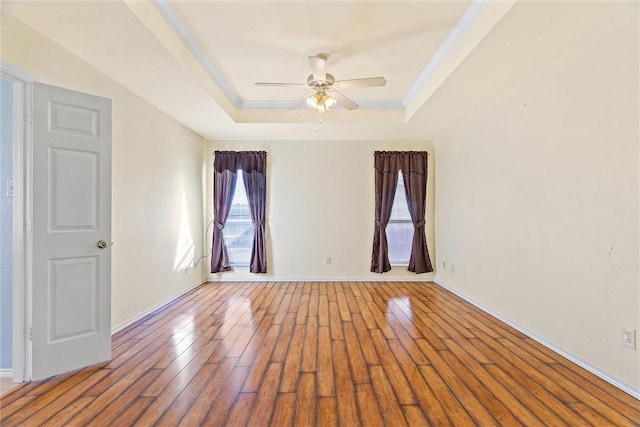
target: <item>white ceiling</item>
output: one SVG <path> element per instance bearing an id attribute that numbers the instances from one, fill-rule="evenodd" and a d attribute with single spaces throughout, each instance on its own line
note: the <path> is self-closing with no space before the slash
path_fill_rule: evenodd
<path id="1" fill-rule="evenodd" d="M 399 1 L 335 0 L 331 1 L 199 0 L 5 1 L 2 7 L 207 139 L 290 139 L 399 140 L 435 138 L 439 133 L 540 71 L 567 50 L 637 5 L 637 1 L 563 1 L 503 0 Z M 384 76 L 388 82 L 385 87 L 346 89 L 342 92 L 361 105 L 356 111 L 337 109 L 323 114 L 319 132 L 315 133 L 317 116 L 306 108 L 292 111 L 287 108 L 308 90 L 303 87 L 255 87 L 255 81 L 304 83 L 310 71 L 307 57 L 320 53 L 328 55 L 327 70 L 338 79 Z"/>

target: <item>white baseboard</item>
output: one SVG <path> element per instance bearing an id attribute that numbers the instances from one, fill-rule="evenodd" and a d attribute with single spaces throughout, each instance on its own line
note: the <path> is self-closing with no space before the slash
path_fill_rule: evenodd
<path id="1" fill-rule="evenodd" d="M 637 390 L 617 380 L 600 370 L 594 367 L 577 357 L 566 352 L 542 338 L 523 328 L 517 324 L 483 305 L 476 302 L 439 280 L 432 280 L 440 286 L 461 298 L 490 315 L 507 324 L 525 335 L 541 344 L 554 352 L 567 359 L 604 380 L 640 401 L 640 390 Z"/>
<path id="2" fill-rule="evenodd" d="M 426 274 L 426 276 L 420 275 L 404 277 L 390 277 L 383 275 L 379 277 L 306 277 L 272 277 L 274 276 L 265 277 L 258 274 L 246 277 L 221 277 L 225 274 L 222 274 L 218 277 L 208 277 L 208 281 L 213 282 L 249 282 L 253 281 L 258 282 L 280 282 L 284 281 L 293 282 L 430 282 L 434 281 L 434 276 Z"/>
<path id="3" fill-rule="evenodd" d="M 154 306 L 125 322 L 111 329 L 111 333 L 112 335 L 122 330 L 127 327 L 146 316 L 163 307 L 199 286 L 207 282 L 207 280 L 201 281 L 189 287 L 181 292 L 166 300 Z"/>
<path id="4" fill-rule="evenodd" d="M 13 369 L 9 368 L 4 368 L 6 369 L 0 369 L 0 378 L 13 378 Z"/>

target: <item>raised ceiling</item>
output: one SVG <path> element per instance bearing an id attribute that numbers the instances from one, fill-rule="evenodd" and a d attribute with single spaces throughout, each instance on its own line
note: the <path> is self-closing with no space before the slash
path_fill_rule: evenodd
<path id="1" fill-rule="evenodd" d="M 79 1 L 2 1 L 3 8 L 207 139 L 382 139 L 387 140 L 432 139 L 448 126 L 466 117 L 544 67 L 570 48 L 637 5 L 636 1 L 559 1 L 503 0 L 492 2 L 474 0 L 444 1 L 222 1 L 210 0 L 188 1 L 131 0 Z M 325 113 L 319 133 L 314 132 L 318 116 L 308 109 L 289 111 L 288 106 L 309 90 L 303 87 L 255 87 L 256 81 L 305 82 L 309 72 L 308 55 L 327 54 L 327 70 L 338 79 L 384 76 L 388 82 L 385 87 L 346 89 L 342 92 L 361 105 L 355 112 L 338 109 Z"/>

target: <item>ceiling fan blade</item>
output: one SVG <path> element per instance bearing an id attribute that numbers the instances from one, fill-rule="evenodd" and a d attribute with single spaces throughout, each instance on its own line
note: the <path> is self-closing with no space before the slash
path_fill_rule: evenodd
<path id="1" fill-rule="evenodd" d="M 301 83 L 293 83 L 273 82 L 256 82 L 255 85 L 258 86 L 307 86 L 307 84 Z"/>
<path id="2" fill-rule="evenodd" d="M 289 110 L 294 110 L 299 108 L 305 103 L 308 98 L 315 94 L 315 92 L 311 92 L 304 95 L 295 102 L 289 108 Z"/>
<path id="3" fill-rule="evenodd" d="M 313 78 L 317 81 L 326 81 L 326 70 L 325 65 L 326 59 L 322 57 L 318 56 L 310 56 L 308 57 L 312 72 Z"/>
<path id="4" fill-rule="evenodd" d="M 331 91 L 330 90 L 329 95 L 337 101 L 337 103 L 349 110 L 353 110 L 357 108 L 358 108 L 358 104 L 353 101 L 349 98 L 339 92 L 335 91 Z"/>
<path id="5" fill-rule="evenodd" d="M 384 86 L 386 85 L 386 79 L 383 77 L 369 77 L 371 78 L 365 78 L 344 80 L 336 81 L 332 86 L 341 89 L 350 88 L 375 87 Z"/>

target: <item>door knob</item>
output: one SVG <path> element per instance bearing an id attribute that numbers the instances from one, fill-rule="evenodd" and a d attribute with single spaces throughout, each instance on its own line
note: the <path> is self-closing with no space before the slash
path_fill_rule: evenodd
<path id="1" fill-rule="evenodd" d="M 97 246 L 101 249 L 103 249 L 107 247 L 108 245 L 108 243 L 104 240 L 99 240 L 97 244 Z"/>

